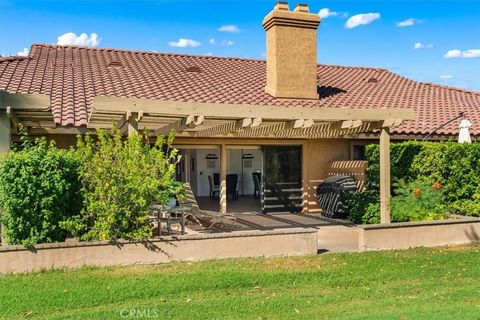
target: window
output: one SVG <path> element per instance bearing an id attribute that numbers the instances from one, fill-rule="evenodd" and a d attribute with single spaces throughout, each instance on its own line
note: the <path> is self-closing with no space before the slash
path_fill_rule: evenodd
<path id="1" fill-rule="evenodd" d="M 352 154 L 353 160 L 366 160 L 365 148 L 365 144 L 354 144 L 352 148 Z"/>

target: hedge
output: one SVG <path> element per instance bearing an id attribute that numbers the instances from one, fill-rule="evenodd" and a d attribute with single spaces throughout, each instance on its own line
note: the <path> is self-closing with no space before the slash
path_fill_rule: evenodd
<path id="1" fill-rule="evenodd" d="M 12 151 L 3 156 L 0 162 L 0 201 L 2 213 L 0 219 L 6 228 L 3 232 L 8 244 L 22 244 L 29 247 L 37 243 L 63 241 L 67 232 L 60 227 L 60 222 L 79 213 L 82 200 L 80 194 L 81 185 L 78 178 L 79 161 L 71 150 L 61 150 L 56 148 L 54 143 L 47 144 L 46 139 L 40 139 L 35 142 L 31 143 L 25 138 L 20 151 Z"/>
<path id="2" fill-rule="evenodd" d="M 443 201 L 449 213 L 474 216 L 480 216 L 480 144 L 476 143 L 468 144 L 461 144 L 454 142 L 427 142 L 409 141 L 401 143 L 392 143 L 390 151 L 391 158 L 392 194 L 395 198 L 395 186 L 401 181 L 408 183 L 423 179 L 425 177 L 430 178 L 432 182 L 439 182 L 443 191 Z M 366 191 L 368 195 L 358 193 L 350 202 L 350 219 L 356 223 L 368 223 L 377 219 L 372 219 L 372 206 L 377 206 L 379 199 L 378 195 L 379 189 L 379 146 L 374 144 L 366 146 L 366 156 L 369 163 L 367 174 Z"/>
<path id="3" fill-rule="evenodd" d="M 153 236 L 149 216 L 151 203 L 167 204 L 170 197 L 174 195 L 181 199 L 184 193 L 182 185 L 173 180 L 175 166 L 179 159 L 178 151 L 171 146 L 174 137 L 173 132 L 167 137 L 159 137 L 154 145 L 150 145 L 148 136 L 134 135 L 126 139 L 122 138 L 118 128 L 111 131 L 98 130 L 96 140 L 89 136 L 79 137 L 77 147 L 69 150 L 58 149 L 53 142 L 47 143 L 45 137 L 30 143 L 28 137 L 23 136 L 21 146 L 0 157 L 0 221 L 6 228 L 3 232 L 8 244 L 21 244 L 27 247 L 40 243 L 64 241 L 66 236 L 70 234 L 84 240 L 103 240 L 130 239 L 141 240 Z"/>

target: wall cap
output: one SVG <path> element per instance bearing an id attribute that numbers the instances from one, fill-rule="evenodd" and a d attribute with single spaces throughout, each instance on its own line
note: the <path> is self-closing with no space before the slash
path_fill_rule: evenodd
<path id="1" fill-rule="evenodd" d="M 461 224 L 480 223 L 480 218 L 472 217 L 461 218 L 440 220 L 425 221 L 403 222 L 384 224 L 361 225 L 357 225 L 357 227 L 366 230 L 383 229 L 404 228 L 424 226 L 444 225 L 457 224 Z"/>
<path id="2" fill-rule="evenodd" d="M 39 250 L 72 248 L 100 246 L 107 246 L 114 245 L 120 247 L 130 244 L 139 244 L 147 247 L 153 244 L 161 242 L 169 242 L 191 240 L 198 240 L 221 239 L 228 238 L 251 237 L 257 237 L 275 235 L 300 234 L 306 234 L 317 233 L 317 229 L 311 228 L 289 228 L 287 229 L 259 230 L 238 231 L 229 233 L 227 232 L 208 234 L 193 234 L 165 236 L 155 238 L 147 239 L 143 241 L 132 241 L 120 239 L 115 241 L 110 240 L 96 241 L 73 241 L 38 244 L 31 248 L 27 248 L 22 245 L 18 245 L 0 246 L 0 252 L 17 251 L 30 251 L 34 253 Z"/>

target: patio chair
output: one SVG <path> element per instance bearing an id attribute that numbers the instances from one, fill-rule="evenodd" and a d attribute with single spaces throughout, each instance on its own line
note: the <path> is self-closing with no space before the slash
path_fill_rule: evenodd
<path id="1" fill-rule="evenodd" d="M 220 174 L 218 173 L 214 173 L 213 176 L 213 184 L 216 185 L 220 185 Z"/>
<path id="2" fill-rule="evenodd" d="M 255 199 L 260 196 L 260 181 L 259 174 L 257 173 L 252 173 L 254 185 L 254 197 Z"/>
<path id="3" fill-rule="evenodd" d="M 226 179 L 227 197 L 230 195 L 232 199 L 232 200 L 236 200 L 238 197 L 238 175 L 236 174 L 227 174 Z"/>
<path id="4" fill-rule="evenodd" d="M 220 194 L 220 187 L 219 185 L 215 185 L 211 175 L 208 175 L 209 189 L 210 190 L 209 195 L 212 200 L 218 192 L 218 194 Z"/>
<path id="5" fill-rule="evenodd" d="M 217 212 L 212 211 L 200 210 L 197 202 L 189 183 L 184 183 L 184 186 L 186 194 L 186 199 L 179 201 L 181 206 L 187 206 L 192 209 L 186 217 L 187 218 L 191 218 L 199 224 L 207 228 L 207 229 L 211 229 L 215 225 L 222 225 L 228 227 L 232 227 L 235 223 L 237 218 L 231 214 L 224 214 Z M 204 224 L 200 221 L 205 221 L 206 223 Z"/>

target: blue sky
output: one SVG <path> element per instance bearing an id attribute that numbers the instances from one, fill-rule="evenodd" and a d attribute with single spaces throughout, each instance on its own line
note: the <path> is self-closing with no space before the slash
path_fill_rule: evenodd
<path id="1" fill-rule="evenodd" d="M 263 18 L 271 9 L 276 1 L 196 1 L 192 0 L 176 1 L 172 0 L 142 1 L 26 1 L 0 0 L 0 55 L 16 54 L 34 43 L 58 43 L 58 37 L 71 32 L 62 38 L 63 43 L 81 43 L 101 47 L 195 54 L 208 54 L 262 59 L 265 51 L 265 35 L 260 23 Z M 432 82 L 469 89 L 480 90 L 480 0 L 427 0 L 419 1 L 387 0 L 313 1 L 303 0 L 296 2 L 289 2 L 291 10 L 296 3 L 308 3 L 311 11 L 317 13 L 324 8 L 328 8 L 330 15 L 322 20 L 318 33 L 318 63 L 329 64 L 383 67 L 412 79 L 427 82 Z M 367 23 L 356 26 L 351 21 L 363 21 Z M 410 26 L 398 26 L 402 22 Z M 87 34 L 76 40 L 83 33 Z M 90 38 L 93 33 L 98 36 Z"/>

